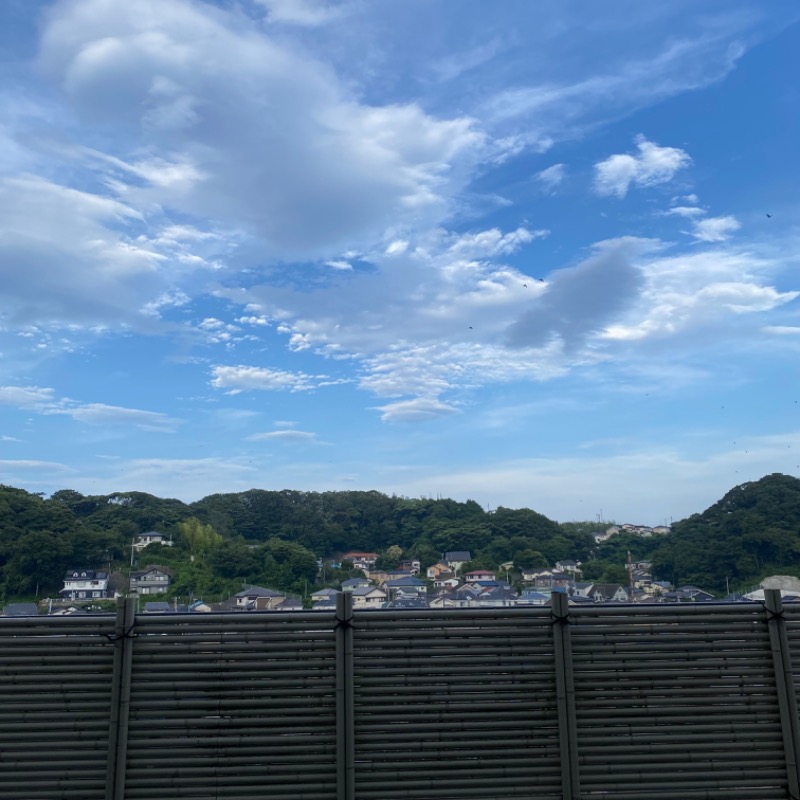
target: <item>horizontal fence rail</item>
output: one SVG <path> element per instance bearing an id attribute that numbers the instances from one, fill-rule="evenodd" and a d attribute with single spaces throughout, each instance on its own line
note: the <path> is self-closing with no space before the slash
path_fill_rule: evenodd
<path id="1" fill-rule="evenodd" d="M 613 605 L 569 606 L 565 595 L 554 593 L 550 607 L 352 611 L 351 598 L 341 594 L 335 611 L 141 615 L 124 599 L 116 616 L 0 618 L 0 800 L 220 800 L 454 800 L 458 798 L 556 800 L 800 800 L 800 721 L 797 710 L 800 685 L 800 607 L 782 607 L 778 591 L 768 591 L 764 603 L 696 603 L 650 606 Z"/>

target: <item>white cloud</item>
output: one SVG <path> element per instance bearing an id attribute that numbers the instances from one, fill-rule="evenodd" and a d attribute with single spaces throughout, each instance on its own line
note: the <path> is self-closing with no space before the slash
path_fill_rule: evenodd
<path id="1" fill-rule="evenodd" d="M 435 398 L 418 397 L 414 399 L 392 403 L 376 408 L 382 412 L 381 419 L 388 422 L 416 422 L 439 418 L 457 413 L 458 409 L 454 406 L 442 402 Z"/>
<path id="2" fill-rule="evenodd" d="M 173 431 L 180 424 L 179 420 L 158 412 L 152 412 L 98 403 L 92 403 L 48 413 L 63 413 L 78 421 L 99 425 L 133 425 L 141 429 L 152 431 L 165 432 Z"/>
<path id="3" fill-rule="evenodd" d="M 13 442 L 20 442 L 21 440 L 15 437 L 10 436 L 6 435 L 0 435 L 0 441 Z"/>
<path id="4" fill-rule="evenodd" d="M 692 160 L 687 153 L 679 148 L 661 147 L 640 135 L 636 139 L 638 155 L 624 154 L 615 154 L 604 160 L 595 164 L 594 191 L 600 195 L 612 195 L 623 199 L 632 184 L 641 188 L 669 182 L 678 170 L 688 167 Z"/>
<path id="5" fill-rule="evenodd" d="M 778 266 L 774 261 L 745 252 L 710 250 L 700 253 L 663 257 L 644 261 L 641 266 L 645 284 L 637 303 L 622 319 L 609 325 L 601 335 L 605 339 L 632 342 L 654 337 L 675 336 L 685 331 L 724 329 L 730 334 L 746 335 L 742 315 L 769 311 L 782 306 L 800 296 L 800 292 L 781 292 L 763 283 Z"/>
<path id="6" fill-rule="evenodd" d="M 474 234 L 468 233 L 455 235 L 449 248 L 449 254 L 455 257 L 464 259 L 485 258 L 491 258 L 501 255 L 507 255 L 516 251 L 522 246 L 540 238 L 546 238 L 549 234 L 549 230 L 530 230 L 524 227 L 520 227 L 515 230 L 504 234 L 497 228 L 488 229 Z"/>
<path id="7" fill-rule="evenodd" d="M 23 387 L 19 386 L 0 386 L 0 403 L 17 407 L 23 409 L 34 409 L 44 406 L 48 406 L 55 403 L 54 389 L 48 388 L 43 388 L 32 386 Z"/>
<path id="8" fill-rule="evenodd" d="M 251 441 L 262 441 L 275 440 L 298 443 L 308 443 L 316 440 L 316 433 L 292 429 L 284 429 L 274 431 L 254 434 L 246 438 Z"/>
<path id="9" fill-rule="evenodd" d="M 667 215 L 678 216 L 691 219 L 698 216 L 702 216 L 707 212 L 703 209 L 696 206 L 677 206 L 669 209 L 666 213 Z"/>
<path id="10" fill-rule="evenodd" d="M 764 331 L 773 334 L 781 336 L 800 336 L 800 326 L 765 326 Z"/>
<path id="11" fill-rule="evenodd" d="M 87 120 L 115 123 L 119 142 L 133 141 L 130 153 L 147 153 L 145 157 L 111 153 L 104 168 L 117 174 L 117 186 L 135 178 L 124 190 L 129 202 L 219 222 L 232 230 L 244 230 L 262 241 L 260 257 L 329 258 L 363 241 L 369 244 L 382 240 L 385 229 L 404 221 L 439 220 L 451 211 L 451 198 L 465 185 L 486 150 L 486 136 L 469 117 L 436 119 L 414 104 L 368 105 L 358 101 L 327 66 L 252 28 L 242 26 L 239 16 L 185 0 L 140 0 L 134 7 L 111 0 L 86 0 L 55 5 L 48 14 L 39 60 L 45 72 L 59 82 L 71 106 Z M 294 1 L 269 5 L 273 15 L 311 22 L 328 7 Z"/>
<path id="12" fill-rule="evenodd" d="M 215 388 L 228 389 L 228 395 L 250 390 L 277 390 L 304 391 L 313 389 L 319 379 L 325 376 L 313 376 L 302 373 L 295 373 L 282 370 L 240 365 L 238 366 L 215 366 L 212 371 L 212 384 Z"/>
<path id="13" fill-rule="evenodd" d="M 66 398 L 57 398 L 53 389 L 36 387 L 2 386 L 0 390 L 0 403 L 31 411 L 44 415 L 65 415 L 77 421 L 100 425 L 133 425 L 145 430 L 166 432 L 174 430 L 181 421 L 162 413 L 128 408 L 100 403 L 82 403 Z"/>
<path id="14" fill-rule="evenodd" d="M 0 470 L 8 471 L 11 475 L 16 470 L 28 471 L 31 470 L 37 472 L 55 472 L 60 473 L 73 471 L 68 465 L 57 462 L 33 460 L 0 460 Z"/>
<path id="15" fill-rule="evenodd" d="M 730 238 L 730 235 L 741 227 L 741 223 L 733 216 L 718 217 L 708 218 L 696 221 L 691 235 L 700 241 L 707 242 L 720 242 Z"/>
<path id="16" fill-rule="evenodd" d="M 552 192 L 559 187 L 565 178 L 566 174 L 566 166 L 562 163 L 557 163 L 537 173 L 534 177 L 546 190 Z"/>

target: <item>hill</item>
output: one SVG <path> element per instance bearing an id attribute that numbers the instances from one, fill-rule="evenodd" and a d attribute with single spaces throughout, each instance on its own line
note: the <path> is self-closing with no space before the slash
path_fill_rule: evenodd
<path id="1" fill-rule="evenodd" d="M 781 474 L 772 474 L 758 480 L 740 485 L 732 489 L 720 500 L 705 510 L 673 525 L 671 534 L 663 539 L 653 555 L 654 570 L 659 576 L 676 584 L 690 583 L 724 592 L 727 583 L 738 588 L 747 587 L 758 582 L 765 576 L 776 573 L 800 576 L 800 479 Z"/>

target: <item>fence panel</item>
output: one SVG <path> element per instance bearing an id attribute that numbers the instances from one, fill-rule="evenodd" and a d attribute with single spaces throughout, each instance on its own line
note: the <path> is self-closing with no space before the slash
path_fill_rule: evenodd
<path id="1" fill-rule="evenodd" d="M 800 691 L 800 609 L 771 597 L 763 604 L 702 604 L 533 608 L 350 612 L 346 602 L 334 612 L 284 612 L 138 616 L 131 631 L 126 616 L 0 618 L 0 800 L 182 800 L 263 800 L 454 800 L 458 798 L 556 800 L 768 800 L 795 795 L 800 728 L 796 699 Z"/>
<path id="2" fill-rule="evenodd" d="M 582 797 L 609 800 L 702 800 L 717 798 L 751 800 L 787 797 L 787 774 L 773 660 L 764 607 L 760 604 L 702 604 L 671 606 L 603 606 L 574 609 L 571 628 Z"/>
<path id="3" fill-rule="evenodd" d="M 115 646 L 113 642 L 115 619 L 112 615 L 93 616 L 19 617 L 0 618 L 0 800 L 103 800 L 105 794 Z"/>
<path id="4" fill-rule="evenodd" d="M 357 612 L 354 619 L 355 769 L 355 794 L 358 800 L 439 800 L 474 797 L 490 800 L 513 797 L 561 800 L 561 773 L 552 630 L 550 609 L 468 609 L 453 611 L 377 611 Z"/>
<path id="5" fill-rule="evenodd" d="M 319 612 L 272 612 L 264 613 L 150 616 L 138 616 L 134 641 L 125 800 L 193 798 L 197 800 L 241 799 L 245 800 L 336 800 L 336 693 L 335 622 L 331 614 Z"/>

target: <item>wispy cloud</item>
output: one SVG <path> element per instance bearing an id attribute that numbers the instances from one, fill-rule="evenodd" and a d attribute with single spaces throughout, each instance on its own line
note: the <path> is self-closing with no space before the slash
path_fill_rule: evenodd
<path id="1" fill-rule="evenodd" d="M 436 419 L 458 413 L 458 408 L 440 401 L 434 398 L 420 398 L 392 403 L 376 408 L 381 412 L 381 420 L 388 422 L 415 422 Z"/>
<path id="2" fill-rule="evenodd" d="M 562 163 L 557 163 L 539 172 L 534 176 L 536 181 L 542 185 L 546 191 L 552 192 L 560 186 L 564 180 L 566 175 L 566 166 Z"/>
<path id="3" fill-rule="evenodd" d="M 164 432 L 174 431 L 182 421 L 162 413 L 98 403 L 83 403 L 66 398 L 57 398 L 52 388 L 8 386 L 1 386 L 0 391 L 0 403 L 31 411 L 43 415 L 65 415 L 77 421 L 97 425 L 132 425 L 145 430 Z"/>
<path id="4" fill-rule="evenodd" d="M 247 437 L 248 441 L 265 441 L 274 440 L 295 443 L 310 443 L 316 441 L 316 433 L 292 429 L 284 429 L 261 433 L 257 433 Z"/>

